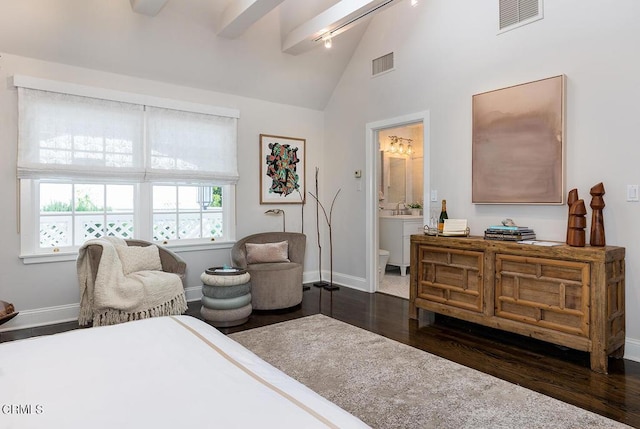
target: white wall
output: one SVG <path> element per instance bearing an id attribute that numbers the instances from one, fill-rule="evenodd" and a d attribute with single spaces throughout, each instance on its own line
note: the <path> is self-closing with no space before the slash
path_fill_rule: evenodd
<path id="1" fill-rule="evenodd" d="M 365 238 L 368 233 L 364 225 L 365 195 L 354 187 L 351 172 L 364 166 L 366 123 L 426 110 L 430 112 L 431 179 L 431 189 L 437 189 L 439 199 L 446 198 L 449 217 L 469 218 L 472 234 L 480 235 L 486 227 L 508 217 L 535 229 L 540 239 L 563 241 L 566 233 L 567 206 L 475 205 L 471 203 L 471 96 L 478 93 L 561 74 L 567 75 L 566 139 L 567 143 L 566 189 L 577 188 L 588 205 L 590 187 L 602 181 L 606 189 L 604 214 L 607 244 L 626 247 L 627 358 L 631 347 L 640 345 L 640 268 L 637 264 L 640 254 L 640 203 L 625 202 L 626 184 L 640 184 L 640 149 L 638 127 L 640 88 L 640 59 L 638 55 L 640 3 L 634 0 L 619 0 L 614 7 L 597 0 L 545 1 L 544 19 L 518 29 L 497 35 L 498 1 L 429 0 L 412 9 L 407 1 L 398 3 L 374 18 L 326 108 L 326 153 L 341 153 L 333 161 L 334 173 L 326 178 L 326 189 L 342 187 L 343 192 L 337 205 L 335 269 L 347 277 L 365 278 Z M 370 60 L 393 51 L 395 55 L 395 70 L 375 78 L 370 77 Z"/>
<path id="2" fill-rule="evenodd" d="M 0 193 L 2 197 L 0 231 L 2 242 L 0 249 L 0 299 L 13 303 L 20 312 L 19 316 L 2 326 L 2 330 L 13 329 L 34 323 L 46 323 L 76 316 L 79 300 L 75 261 L 25 265 L 20 258 L 20 238 L 17 230 L 16 165 L 17 141 L 17 90 L 9 84 L 11 75 L 20 74 L 81 84 L 238 109 L 241 116 L 238 123 L 239 180 L 236 193 L 237 238 L 256 232 L 282 230 L 282 218 L 264 215 L 264 211 L 270 208 L 282 208 L 286 210 L 287 231 L 301 231 L 301 214 L 299 205 L 259 205 L 259 134 L 263 133 L 302 138 L 306 138 L 306 153 L 307 185 L 312 189 L 315 166 L 322 167 L 323 113 L 318 111 L 135 78 L 47 62 L 2 53 L 0 60 L 0 163 Z M 186 260 L 188 273 L 186 283 L 196 293 L 200 283 L 199 276 L 205 268 L 230 262 L 229 248 L 215 250 L 183 252 L 181 256 Z M 306 204 L 304 232 L 309 236 L 305 266 L 305 281 L 317 280 L 317 251 L 315 236 L 315 206 Z"/>
<path id="3" fill-rule="evenodd" d="M 541 239 L 564 240 L 567 206 L 545 206 L 471 205 L 471 98 L 473 94 L 560 74 L 567 75 L 567 189 L 578 188 L 581 197 L 589 201 L 588 188 L 602 180 L 606 188 L 604 216 L 608 243 L 627 248 L 627 356 L 631 345 L 640 345 L 640 317 L 639 282 L 640 233 L 635 226 L 640 213 L 640 204 L 625 202 L 625 184 L 640 184 L 637 120 L 640 95 L 640 57 L 636 56 L 640 32 L 635 20 L 640 14 L 640 1 L 618 0 L 615 8 L 596 0 L 545 1 L 545 19 L 497 36 L 497 1 L 429 0 L 412 9 L 406 0 L 374 17 L 324 113 L 240 97 L 2 54 L 0 60 L 0 193 L 4 200 L 0 225 L 0 298 L 15 303 L 22 315 L 2 327 L 12 327 L 30 310 L 60 306 L 72 313 L 78 301 L 74 262 L 26 265 L 19 259 L 19 236 L 17 230 L 15 167 L 16 145 L 16 94 L 6 79 L 16 73 L 239 109 L 240 176 L 237 192 L 238 237 L 260 231 L 280 229 L 280 219 L 262 214 L 269 206 L 258 205 L 258 134 L 263 133 L 307 138 L 307 188 L 313 190 L 314 168 L 320 166 L 321 200 L 328 205 L 336 190 L 341 189 L 333 212 L 335 281 L 366 290 L 365 241 L 370 232 L 366 230 L 365 159 L 365 123 L 428 110 L 430 114 L 430 150 L 431 188 L 448 201 L 449 216 L 469 219 L 472 233 L 481 234 L 485 227 L 507 217 L 535 228 Z M 183 253 L 189 265 L 188 286 L 196 287 L 201 269 L 228 261 L 228 250 Z M 315 279 L 316 260 L 314 204 L 306 204 L 304 229 L 308 236 L 305 279 Z M 370 60 L 393 51 L 397 69 L 376 78 L 370 78 Z M 282 206 L 287 212 L 287 230 L 299 230 L 298 207 Z M 328 269 L 328 248 L 325 242 L 323 269 Z M 363 179 L 354 178 L 353 171 L 363 169 Z"/>

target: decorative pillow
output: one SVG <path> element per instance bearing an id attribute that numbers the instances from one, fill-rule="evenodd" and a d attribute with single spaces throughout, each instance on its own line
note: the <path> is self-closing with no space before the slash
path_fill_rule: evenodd
<path id="1" fill-rule="evenodd" d="M 256 243 L 245 243 L 247 258 L 247 264 L 282 262 L 291 262 L 288 258 L 288 241 L 281 241 L 283 242 L 258 244 Z"/>
<path id="2" fill-rule="evenodd" d="M 162 271 L 162 267 L 158 247 L 155 245 L 150 245 L 148 246 L 115 246 L 122 265 L 124 274 L 127 275 L 138 271 L 155 270 Z"/>

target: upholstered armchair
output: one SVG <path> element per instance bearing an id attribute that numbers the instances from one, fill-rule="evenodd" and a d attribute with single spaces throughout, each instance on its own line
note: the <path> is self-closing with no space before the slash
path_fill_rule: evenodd
<path id="1" fill-rule="evenodd" d="M 164 247 L 158 245 L 160 260 L 162 267 L 162 271 L 177 274 L 184 283 L 186 271 L 186 263 L 179 255 Z M 87 247 L 87 252 L 94 283 L 103 250 L 102 245 L 92 244 Z M 153 243 L 147 241 L 135 239 L 126 239 L 125 241 L 128 246 L 137 246 L 146 247 L 153 244 Z"/>
<path id="2" fill-rule="evenodd" d="M 267 232 L 250 235 L 236 242 L 231 251 L 231 255 L 234 266 L 246 269 L 250 274 L 251 280 L 252 308 L 259 310 L 267 310 L 289 308 L 302 303 L 303 293 L 302 276 L 306 245 L 306 237 L 303 233 L 285 232 Z"/>
<path id="3" fill-rule="evenodd" d="M 146 241 L 130 239 L 126 240 L 113 237 L 88 240 L 80 248 L 78 253 L 77 268 L 80 291 L 80 313 L 78 321 L 80 325 L 87 325 L 91 323 L 95 326 L 108 325 L 151 317 L 180 314 L 185 313 L 187 306 L 184 285 L 186 263 L 177 255 L 168 249 Z"/>

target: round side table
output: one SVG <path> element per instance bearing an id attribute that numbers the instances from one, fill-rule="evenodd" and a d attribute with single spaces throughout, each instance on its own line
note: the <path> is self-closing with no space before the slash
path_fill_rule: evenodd
<path id="1" fill-rule="evenodd" d="M 205 270 L 200 277 L 203 283 L 202 290 L 202 304 L 200 312 L 203 318 L 215 327 L 228 327 L 235 326 L 245 323 L 252 312 L 250 274 L 244 269 L 232 267 L 213 267 Z"/>

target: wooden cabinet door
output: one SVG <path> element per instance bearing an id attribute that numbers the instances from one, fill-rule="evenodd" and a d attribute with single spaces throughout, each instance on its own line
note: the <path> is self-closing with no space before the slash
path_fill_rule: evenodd
<path id="1" fill-rule="evenodd" d="M 483 252 L 427 246 L 423 245 L 418 247 L 417 297 L 431 301 L 478 312 L 483 312 Z"/>
<path id="2" fill-rule="evenodd" d="M 505 318 L 585 337 L 589 337 L 589 303 L 590 267 L 588 263 L 512 255 L 496 254 L 495 265 L 495 316 Z"/>

